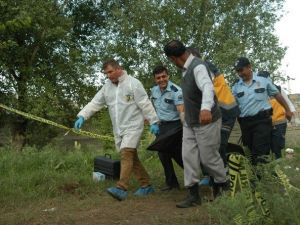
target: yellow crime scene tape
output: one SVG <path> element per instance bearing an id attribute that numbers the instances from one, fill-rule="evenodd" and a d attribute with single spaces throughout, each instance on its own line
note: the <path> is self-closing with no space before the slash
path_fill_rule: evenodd
<path id="1" fill-rule="evenodd" d="M 243 221 L 242 215 L 238 214 L 234 219 L 235 224 L 240 225 L 246 224 L 251 225 L 260 217 L 256 210 L 255 202 L 254 199 L 255 199 L 262 213 L 262 215 L 266 217 L 268 222 L 271 222 L 270 215 L 270 210 L 268 209 L 266 199 L 264 199 L 261 193 L 255 190 L 255 187 L 252 187 L 250 181 L 255 181 L 256 178 L 251 169 L 248 160 L 245 156 L 238 154 L 230 154 L 228 159 L 230 182 L 230 193 L 233 198 L 236 193 L 239 185 L 240 190 L 246 194 L 247 203 L 246 208 L 247 221 Z M 280 182 L 284 187 L 286 192 L 292 191 L 296 193 L 300 193 L 300 189 L 290 184 L 289 180 L 282 170 L 281 170 L 279 165 L 275 165 L 275 172 L 280 180 Z M 250 174 L 246 172 L 250 170 Z"/>
<path id="2" fill-rule="evenodd" d="M 112 141 L 114 140 L 113 137 L 105 135 L 101 135 L 86 131 L 81 130 L 77 130 L 73 128 L 70 128 L 60 124 L 54 122 L 37 116 L 27 113 L 20 111 L 10 107 L 4 105 L 0 103 L 0 108 L 2 108 L 6 110 L 17 114 L 27 118 L 33 120 L 43 123 L 53 126 L 63 129 L 67 130 L 66 134 L 68 134 L 70 131 L 79 135 L 87 136 L 93 138 L 100 139 L 106 141 Z"/>
<path id="3" fill-rule="evenodd" d="M 279 165 L 276 165 L 275 170 L 275 172 L 279 178 L 284 187 L 286 192 L 292 191 L 300 194 L 300 189 L 292 185 L 289 180 L 286 174 L 281 170 Z"/>
<path id="4" fill-rule="evenodd" d="M 229 168 L 230 184 L 230 188 L 231 196 L 234 197 L 237 191 L 238 187 L 245 193 L 247 201 L 246 205 L 246 209 L 247 221 L 243 221 L 242 217 L 239 213 L 234 219 L 234 222 L 238 225 L 247 224 L 251 225 L 260 217 L 256 210 L 256 206 L 254 201 L 254 197 L 262 212 L 265 217 L 270 217 L 270 210 L 267 208 L 266 201 L 259 192 L 252 188 L 250 180 L 252 180 L 254 175 L 247 172 L 251 169 L 246 168 L 247 164 L 246 162 L 247 158 L 241 155 L 237 154 L 230 154 L 228 161 Z"/>

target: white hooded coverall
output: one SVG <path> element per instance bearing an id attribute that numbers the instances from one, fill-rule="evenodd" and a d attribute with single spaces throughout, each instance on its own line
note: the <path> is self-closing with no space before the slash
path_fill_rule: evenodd
<path id="1" fill-rule="evenodd" d="M 144 118 L 148 120 L 151 125 L 159 121 L 154 108 L 141 82 L 132 76 L 129 76 L 125 70 L 123 70 L 123 75 L 119 77 L 119 81 L 117 85 L 108 80 L 101 89 L 87 105 L 79 112 L 77 116 L 83 116 L 85 120 L 91 117 L 94 113 L 98 111 L 106 105 L 108 106 L 109 112 L 113 127 L 113 131 L 115 139 L 115 143 L 118 151 L 124 148 L 137 148 L 144 128 Z"/>

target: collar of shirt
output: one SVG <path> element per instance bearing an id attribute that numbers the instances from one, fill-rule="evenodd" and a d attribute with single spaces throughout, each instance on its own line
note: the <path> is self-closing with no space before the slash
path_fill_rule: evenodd
<path id="1" fill-rule="evenodd" d="M 119 82 L 121 82 L 125 80 L 128 75 L 126 70 L 123 70 L 122 69 L 123 73 L 118 79 Z"/>
<path id="2" fill-rule="evenodd" d="M 163 91 L 166 91 L 171 92 L 172 90 L 171 89 L 171 85 L 172 85 L 171 81 L 168 81 L 168 84 L 165 90 Z"/>
<path id="3" fill-rule="evenodd" d="M 153 90 L 158 92 L 162 94 L 166 92 L 171 92 L 172 91 L 171 88 L 172 82 L 170 81 L 168 81 L 168 86 L 167 84 L 166 90 L 165 88 L 162 92 L 161 90 L 159 86 L 159 85 L 154 86 L 153 89 Z"/>
<path id="4" fill-rule="evenodd" d="M 183 67 L 183 77 L 185 74 L 187 69 L 190 65 L 192 61 L 195 57 L 191 54 L 190 54 L 185 63 Z"/>

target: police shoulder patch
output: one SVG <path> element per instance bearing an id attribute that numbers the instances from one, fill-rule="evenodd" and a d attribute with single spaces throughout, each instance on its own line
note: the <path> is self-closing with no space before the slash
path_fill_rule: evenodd
<path id="1" fill-rule="evenodd" d="M 234 84 L 238 83 L 240 79 L 238 78 L 232 83 Z"/>
<path id="2" fill-rule="evenodd" d="M 281 86 L 277 85 L 275 85 L 276 87 L 279 91 L 280 93 L 281 91 Z"/>
<path id="3" fill-rule="evenodd" d="M 266 78 L 270 77 L 270 73 L 267 71 L 260 71 L 257 73 L 257 77 L 258 76 Z"/>
<path id="4" fill-rule="evenodd" d="M 170 87 L 172 91 L 177 92 L 178 90 L 178 88 L 176 86 L 172 85 Z"/>

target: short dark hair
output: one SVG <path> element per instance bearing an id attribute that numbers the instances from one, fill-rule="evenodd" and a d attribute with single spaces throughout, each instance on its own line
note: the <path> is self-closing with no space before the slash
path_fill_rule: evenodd
<path id="1" fill-rule="evenodd" d="M 153 70 L 153 76 L 155 76 L 157 74 L 164 72 L 165 71 L 168 75 L 168 71 L 166 67 L 162 65 L 157 65 Z"/>
<path id="2" fill-rule="evenodd" d="M 241 70 L 242 68 L 247 66 L 251 65 L 251 64 L 248 58 L 244 57 L 239 57 L 236 61 L 234 65 L 234 69 L 237 71 Z"/>
<path id="3" fill-rule="evenodd" d="M 193 55 L 199 58 L 201 58 L 201 55 L 199 49 L 194 47 L 188 47 L 186 48 L 188 52 L 189 52 Z"/>
<path id="4" fill-rule="evenodd" d="M 182 56 L 186 51 L 186 48 L 182 42 L 178 40 L 173 40 L 171 41 L 165 45 L 164 50 L 165 53 L 167 57 L 173 56 L 178 57 Z"/>
<path id="5" fill-rule="evenodd" d="M 114 68 L 122 68 L 119 63 L 115 60 L 114 59 L 111 59 L 107 60 L 103 63 L 102 68 L 104 71 L 109 65 L 112 66 Z"/>

